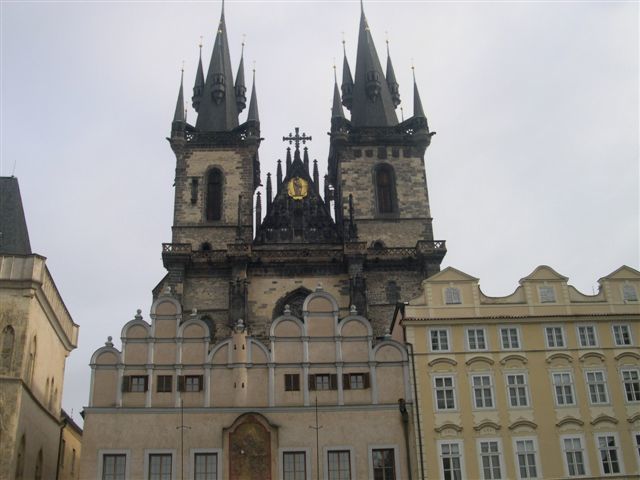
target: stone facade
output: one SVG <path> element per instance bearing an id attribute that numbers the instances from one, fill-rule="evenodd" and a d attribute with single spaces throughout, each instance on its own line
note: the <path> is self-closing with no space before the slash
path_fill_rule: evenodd
<path id="1" fill-rule="evenodd" d="M 396 329 L 412 346 L 417 396 L 416 423 L 419 435 L 415 443 L 422 446 L 422 470 L 427 478 L 508 478 L 638 478 L 640 470 L 640 352 L 638 345 L 640 330 L 640 272 L 625 266 L 599 280 L 600 288 L 596 295 L 585 295 L 568 284 L 568 279 L 543 265 L 522 280 L 514 293 L 505 297 L 487 297 L 480 289 L 478 279 L 450 267 L 423 282 L 422 292 L 398 314 Z"/>

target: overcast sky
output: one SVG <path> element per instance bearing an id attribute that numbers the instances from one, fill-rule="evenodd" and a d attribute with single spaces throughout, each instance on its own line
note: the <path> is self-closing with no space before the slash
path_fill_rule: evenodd
<path id="1" fill-rule="evenodd" d="M 437 133 L 425 156 L 436 239 L 447 239 L 448 253 L 442 266 L 453 266 L 479 278 L 483 292 L 495 296 L 509 294 L 538 264 L 550 265 L 584 293 L 593 293 L 599 279 L 624 264 L 639 268 L 639 187 L 638 2 L 439 2 L 365 1 L 365 11 L 384 66 L 386 30 L 407 118 L 412 114 L 411 65 L 413 61 L 430 128 Z M 161 244 L 171 239 L 175 158 L 167 141 L 178 88 L 181 62 L 185 62 L 185 97 L 191 98 L 200 35 L 204 36 L 203 56 L 207 67 L 220 12 L 220 2 L 3 2 L 1 6 L 1 85 L 0 174 L 18 176 L 33 249 L 44 256 L 70 312 L 80 327 L 79 346 L 67 360 L 63 405 L 75 418 L 88 400 L 90 355 L 112 334 L 118 347 L 121 328 L 141 308 L 147 320 L 152 288 L 162 279 Z M 281 137 L 297 126 L 313 137 L 309 155 L 319 160 L 322 176 L 326 167 L 335 57 L 341 76 L 342 34 L 354 69 L 360 6 L 354 1 L 226 1 L 226 17 L 235 74 L 242 36 L 246 34 L 245 62 L 248 80 L 255 60 L 263 143 L 260 150 L 263 180 L 285 153 Z"/>

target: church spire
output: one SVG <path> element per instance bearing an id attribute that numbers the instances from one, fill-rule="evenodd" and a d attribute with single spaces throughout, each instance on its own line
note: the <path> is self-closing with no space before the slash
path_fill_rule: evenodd
<path id="1" fill-rule="evenodd" d="M 385 79 L 380 62 L 363 8 L 361 3 L 361 13 L 358 42 L 354 85 L 353 90 L 353 105 L 351 109 L 351 122 L 354 127 L 383 127 L 396 125 L 398 122 L 392 97 Z"/>
<path id="2" fill-rule="evenodd" d="M 202 62 L 202 38 L 201 36 L 199 46 L 199 59 L 194 86 L 193 88 L 192 105 L 195 111 L 198 112 L 202 97 L 205 84 Z"/>
<path id="3" fill-rule="evenodd" d="M 415 77 L 415 69 L 416 68 L 412 67 L 413 72 L 414 92 L 414 99 L 413 118 L 426 118 L 423 108 L 417 85 Z"/>
<path id="4" fill-rule="evenodd" d="M 246 106 L 246 91 L 244 69 L 244 46 L 245 44 L 243 40 L 241 51 L 241 57 L 236 77 L 235 88 L 236 101 L 238 113 L 242 112 Z"/>
<path id="5" fill-rule="evenodd" d="M 336 68 L 334 64 L 334 89 L 332 109 L 332 118 L 340 118 L 345 119 L 340 98 L 340 94 L 338 88 L 336 72 Z"/>
<path id="6" fill-rule="evenodd" d="M 341 88 L 342 94 L 342 103 L 347 109 L 351 110 L 353 102 L 353 88 L 354 84 L 353 79 L 350 68 L 347 58 L 346 53 L 346 48 L 345 41 L 343 38 L 343 75 Z"/>
<path id="7" fill-rule="evenodd" d="M 178 96 L 177 99 L 176 106 L 173 119 L 173 123 L 184 123 L 186 119 L 185 118 L 185 112 L 183 92 L 183 88 L 184 68 L 181 68 L 181 78 Z"/>
<path id="8" fill-rule="evenodd" d="M 255 68 L 253 71 L 253 81 L 252 90 L 249 108 L 248 114 L 247 121 L 251 121 L 259 123 L 259 116 L 257 98 L 255 76 Z"/>
<path id="9" fill-rule="evenodd" d="M 212 132 L 229 131 L 238 126 L 238 115 L 228 42 L 223 3 L 221 15 L 206 79 L 196 124 L 196 128 L 201 131 Z"/>
<path id="10" fill-rule="evenodd" d="M 387 38 L 386 42 L 387 52 L 386 79 L 386 81 L 389 89 L 394 106 L 396 109 L 401 102 L 399 91 L 399 85 L 396 78 L 391 59 L 389 51 L 389 42 Z"/>

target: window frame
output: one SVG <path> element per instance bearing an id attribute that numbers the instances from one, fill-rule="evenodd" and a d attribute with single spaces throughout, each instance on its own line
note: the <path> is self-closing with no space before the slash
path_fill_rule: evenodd
<path id="1" fill-rule="evenodd" d="M 156 375 L 156 393 L 169 393 L 173 392 L 173 375 Z M 166 381 L 167 377 L 169 379 L 168 386 L 166 385 Z M 160 378 L 164 378 L 163 382 L 161 382 Z"/>
<path id="2" fill-rule="evenodd" d="M 458 448 L 458 454 L 460 474 L 460 478 L 462 479 L 466 478 L 465 470 L 464 451 L 464 441 L 461 439 L 444 439 L 442 440 L 438 440 L 436 443 L 440 476 L 441 479 L 445 479 L 445 469 L 443 459 L 444 461 L 445 456 L 442 450 L 442 445 L 456 445 Z"/>
<path id="3" fill-rule="evenodd" d="M 172 480 L 176 478 L 176 458 L 177 458 L 175 449 L 144 449 L 144 480 L 150 480 L 150 476 L 151 458 L 152 455 L 171 455 L 171 478 Z"/>
<path id="4" fill-rule="evenodd" d="M 635 404 L 640 402 L 640 368 L 635 367 L 631 366 L 624 366 L 619 368 L 621 384 L 626 405 L 627 404 Z M 637 385 L 637 388 L 633 389 L 632 392 L 638 392 L 631 395 L 636 398 L 629 399 L 627 388 L 627 383 L 633 384 Z M 630 382 L 626 382 L 624 378 L 625 373 L 635 373 L 636 378 L 631 380 Z"/>
<path id="5" fill-rule="evenodd" d="M 610 396 L 608 390 L 608 384 L 607 373 L 605 369 L 594 368 L 584 369 L 584 374 L 585 388 L 589 401 L 589 405 L 610 405 Z M 604 395 L 607 399 L 604 401 L 593 401 L 592 396 L 591 387 L 595 385 L 599 385 L 599 382 L 589 382 L 589 374 L 602 374 L 602 385 L 604 385 Z"/>
<path id="6" fill-rule="evenodd" d="M 334 452 L 342 452 L 346 451 L 349 452 L 350 474 L 350 480 L 357 480 L 356 471 L 355 452 L 354 447 L 350 446 L 340 445 L 330 445 L 323 447 L 324 476 L 324 480 L 329 480 L 329 453 Z"/>
<path id="7" fill-rule="evenodd" d="M 515 371 L 511 372 L 507 371 L 504 374 L 504 380 L 506 389 L 507 403 L 509 408 L 522 409 L 527 408 L 531 408 L 531 399 L 529 391 L 528 373 L 524 371 Z M 524 388 L 524 390 L 526 401 L 526 405 L 513 405 L 511 401 L 510 388 L 512 388 L 509 382 L 509 376 L 522 376 L 524 380 L 524 384 L 513 384 L 514 388 Z"/>
<path id="8" fill-rule="evenodd" d="M 635 285 L 625 282 L 621 287 L 621 297 L 624 303 L 630 302 L 635 303 L 640 300 L 639 296 L 638 291 Z M 628 290 L 634 294 L 635 298 L 626 298 Z"/>
<path id="9" fill-rule="evenodd" d="M 640 470 L 640 430 L 636 430 L 638 431 L 633 431 L 631 432 L 633 445 L 636 455 L 635 454 L 638 467 Z"/>
<path id="10" fill-rule="evenodd" d="M 283 479 L 285 478 L 284 465 L 284 455 L 288 453 L 292 454 L 296 454 L 303 453 L 305 456 L 305 480 L 310 478 L 311 472 L 311 452 L 310 448 L 292 447 L 280 447 L 278 450 L 278 454 L 277 467 L 279 474 L 278 478 Z"/>
<path id="11" fill-rule="evenodd" d="M 512 444 L 514 459 L 514 466 L 516 473 L 517 480 L 536 479 L 545 479 L 542 471 L 542 467 L 539 456 L 539 448 L 537 440 L 537 437 L 533 436 L 512 437 Z M 519 442 L 525 442 L 527 441 L 531 441 L 533 445 L 534 464 L 536 471 L 536 475 L 533 477 L 530 476 L 522 477 L 520 473 L 519 452 L 517 446 Z"/>
<path id="12" fill-rule="evenodd" d="M 523 349 L 521 331 L 520 325 L 499 325 L 498 328 L 498 344 L 501 350 L 510 351 L 519 351 Z M 503 337 L 503 330 L 515 330 L 518 345 L 515 347 L 511 346 L 511 336 L 509 333 L 509 346 L 507 347 L 504 346 Z"/>
<path id="13" fill-rule="evenodd" d="M 432 376 L 433 392 L 433 396 L 435 411 L 440 412 L 450 412 L 457 411 L 458 407 L 456 387 L 456 376 L 453 374 L 446 374 L 435 374 Z M 448 407 L 440 408 L 438 404 L 438 391 L 447 391 L 451 389 L 453 401 L 453 407 L 449 408 Z M 439 389 L 436 381 L 440 379 L 451 379 L 451 386 L 449 387 L 445 386 Z M 445 402 L 447 400 L 445 394 Z"/>
<path id="14" fill-rule="evenodd" d="M 628 347 L 633 345 L 633 338 L 631 329 L 630 324 L 626 323 L 615 323 L 611 325 L 612 331 L 613 342 L 616 347 Z M 626 329 L 629 340 L 629 343 L 619 343 L 616 333 L 616 327 L 622 328 Z M 623 339 L 623 337 L 620 338 Z"/>
<path id="15" fill-rule="evenodd" d="M 470 374 L 470 384 L 472 408 L 474 410 L 496 410 L 496 400 L 493 375 L 488 372 L 474 372 Z M 489 383 L 488 387 L 484 385 L 477 387 L 484 391 L 489 390 L 491 406 L 481 405 L 483 406 L 478 406 L 476 400 L 476 386 L 473 380 L 477 377 L 483 378 L 489 378 Z M 482 398 L 484 404 L 486 401 L 483 393 Z"/>
<path id="16" fill-rule="evenodd" d="M 575 407 L 577 404 L 575 383 L 572 371 L 568 370 L 556 370 L 550 372 L 551 377 L 552 389 L 554 397 L 555 406 L 559 408 L 568 407 Z M 570 381 L 568 385 L 570 388 L 571 399 L 571 403 L 560 403 L 558 395 L 557 387 L 559 386 L 563 388 L 562 392 L 563 398 L 566 394 L 564 388 L 567 384 L 556 385 L 555 378 L 558 375 L 568 375 Z"/>
<path id="17" fill-rule="evenodd" d="M 131 449 L 99 449 L 97 453 L 97 480 L 103 480 L 104 456 L 107 455 L 125 455 L 125 480 L 128 480 L 130 477 L 130 467 Z"/>
<path id="18" fill-rule="evenodd" d="M 597 332 L 597 328 L 595 324 L 576 324 L 576 333 L 577 341 L 579 348 L 598 348 L 599 344 L 599 341 Z M 593 330 L 593 334 L 594 344 L 592 345 L 586 345 L 582 343 L 580 332 L 580 328 L 589 328 Z"/>
<path id="19" fill-rule="evenodd" d="M 619 437 L 617 432 L 595 432 L 594 434 L 595 450 L 597 453 L 599 469 L 601 476 L 611 476 L 624 474 L 625 471 L 623 459 L 624 460 L 620 443 Z M 613 437 L 615 444 L 614 446 L 616 453 L 619 472 L 605 473 L 604 470 L 604 466 L 602 456 L 602 452 L 599 443 L 599 439 L 605 437 Z"/>
<path id="20" fill-rule="evenodd" d="M 429 351 L 434 352 L 451 352 L 451 341 L 450 328 L 444 327 L 433 327 L 428 329 L 428 343 Z M 441 348 L 442 337 L 438 333 L 438 340 L 437 338 L 438 348 L 436 349 L 433 348 L 433 341 L 432 334 L 437 332 L 444 332 L 447 346 L 447 348 Z"/>
<path id="21" fill-rule="evenodd" d="M 556 293 L 555 286 L 546 284 L 538 286 L 538 295 L 540 304 L 553 304 L 557 303 L 557 297 Z M 547 298 L 545 293 L 544 295 L 543 290 L 547 292 L 551 292 L 551 298 Z"/>
<path id="22" fill-rule="evenodd" d="M 203 215 L 204 221 L 208 223 L 219 222 L 224 221 L 224 203 L 225 183 L 226 175 L 222 168 L 216 165 L 217 166 L 210 166 L 205 173 L 204 184 L 205 186 L 203 207 L 204 209 Z M 209 213 L 210 195 L 211 197 L 213 189 L 209 186 L 215 183 L 210 178 L 215 172 L 217 172 L 219 176 L 219 191 L 218 195 L 219 203 L 218 208 L 219 214 L 218 218 L 213 218 L 215 211 L 212 211 L 212 218 L 210 218 Z"/>
<path id="23" fill-rule="evenodd" d="M 372 168 L 374 200 L 375 201 L 374 210 L 376 218 L 394 218 L 398 216 L 399 210 L 398 199 L 396 185 L 396 176 L 394 167 L 389 162 L 378 162 Z M 379 186 L 379 173 L 383 170 L 387 172 L 389 181 L 389 199 L 390 207 L 389 211 L 381 211 L 381 198 Z"/>
<path id="24" fill-rule="evenodd" d="M 482 437 L 476 439 L 476 449 L 478 460 L 478 467 L 482 480 L 502 480 L 508 478 L 504 475 L 506 474 L 504 460 L 504 452 L 503 450 L 502 439 L 498 437 L 488 437 L 486 438 Z M 497 454 L 499 462 L 500 474 L 499 478 L 490 477 L 486 477 L 484 471 L 482 447 L 481 447 L 482 443 L 488 443 L 493 442 L 497 443 L 498 449 L 497 453 L 489 452 L 493 454 Z"/>
<path id="25" fill-rule="evenodd" d="M 591 476 L 589 461 L 586 442 L 583 434 L 572 434 L 568 434 L 559 436 L 563 460 L 564 470 L 567 477 L 574 478 L 586 477 Z M 565 447 L 565 440 L 574 440 L 579 439 L 582 456 L 582 465 L 584 470 L 583 474 L 570 475 L 569 464 L 567 454 L 568 451 Z M 571 452 L 575 452 L 578 450 L 571 450 Z"/>
<path id="26" fill-rule="evenodd" d="M 462 291 L 459 287 L 451 285 L 445 287 L 442 291 L 443 297 L 443 303 L 446 305 L 462 305 L 463 303 Z M 452 295 L 449 295 L 450 291 Z"/>
<path id="27" fill-rule="evenodd" d="M 368 461 L 370 477 L 371 479 L 375 478 L 373 460 L 373 452 L 376 450 L 392 450 L 394 457 L 394 479 L 401 479 L 400 461 L 399 454 L 400 451 L 398 445 L 392 444 L 373 444 L 368 446 Z"/>
<path id="28" fill-rule="evenodd" d="M 563 326 L 558 324 L 551 325 L 544 325 L 544 332 L 545 344 L 548 349 L 566 349 L 567 347 L 566 335 Z M 553 345 L 550 340 L 549 336 L 550 330 L 553 338 Z M 559 332 L 560 336 L 559 339 L 555 334 Z M 562 341 L 560 345 L 558 345 L 558 340 Z"/>
<path id="29" fill-rule="evenodd" d="M 222 457 L 222 449 L 216 448 L 193 448 L 189 450 L 189 480 L 195 480 L 195 463 L 196 455 L 201 454 L 216 454 L 217 456 L 216 460 L 217 466 L 217 476 L 216 480 L 220 480 L 224 478 L 224 474 L 223 469 L 224 463 Z"/>
<path id="30" fill-rule="evenodd" d="M 485 351 L 489 350 L 489 345 L 487 331 L 486 327 L 478 327 L 472 326 L 465 329 L 465 334 L 467 350 L 475 352 L 476 351 Z M 480 348 L 476 346 L 476 348 L 471 348 L 471 341 L 470 332 L 472 331 L 476 332 L 476 336 L 475 341 L 477 346 L 478 341 L 477 340 L 477 332 L 480 331 L 482 332 L 484 347 Z"/>
<path id="31" fill-rule="evenodd" d="M 284 373 L 284 392 L 295 392 L 300 391 L 300 373 Z"/>

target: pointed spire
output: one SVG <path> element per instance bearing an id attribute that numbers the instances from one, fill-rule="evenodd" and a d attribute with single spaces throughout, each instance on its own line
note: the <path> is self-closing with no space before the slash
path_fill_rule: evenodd
<path id="1" fill-rule="evenodd" d="M 183 93 L 183 87 L 184 67 L 181 70 L 181 78 L 178 96 L 175 110 L 173 120 L 174 123 L 178 122 L 183 123 L 185 122 L 185 113 Z"/>
<path id="2" fill-rule="evenodd" d="M 286 160 L 286 175 L 288 175 L 291 167 L 292 162 L 291 155 L 291 148 L 289 147 L 287 147 Z"/>
<path id="3" fill-rule="evenodd" d="M 308 148 L 306 147 L 304 147 L 303 157 L 303 161 L 305 169 L 308 174 L 309 171 L 309 166 L 310 164 L 308 152 Z"/>
<path id="4" fill-rule="evenodd" d="M 414 85 L 414 105 L 413 114 L 414 118 L 426 118 L 423 108 L 417 85 L 415 77 L 415 69 L 412 65 Z"/>
<path id="5" fill-rule="evenodd" d="M 277 164 L 276 184 L 277 192 L 281 189 L 283 177 L 282 172 L 282 163 L 280 159 L 278 159 Z"/>
<path id="6" fill-rule="evenodd" d="M 354 127 L 384 127 L 397 125 L 398 121 L 395 112 L 395 107 L 387 84 L 382 69 L 362 5 L 361 6 L 361 13 L 353 94 L 353 105 L 351 109 L 351 122 Z"/>
<path id="7" fill-rule="evenodd" d="M 332 118 L 344 118 L 344 114 L 340 98 L 340 94 L 338 89 L 337 80 L 336 68 L 334 64 L 334 88 L 332 110 Z"/>
<path id="8" fill-rule="evenodd" d="M 255 221 L 257 226 L 261 225 L 262 216 L 261 197 L 261 193 L 259 190 L 256 195 L 256 203 L 255 207 L 256 217 Z"/>
<path id="9" fill-rule="evenodd" d="M 205 82 L 202 63 L 202 37 L 200 37 L 199 50 L 199 59 L 194 86 L 193 88 L 192 105 L 195 111 L 198 112 L 204 90 Z"/>
<path id="10" fill-rule="evenodd" d="M 313 179 L 316 191 L 319 195 L 319 177 L 318 164 L 317 159 L 314 159 L 313 164 L 314 164 L 313 169 Z"/>
<path id="11" fill-rule="evenodd" d="M 347 58 L 346 53 L 346 48 L 345 41 L 343 38 L 343 75 L 341 88 L 342 96 L 342 103 L 347 109 L 351 110 L 353 101 L 353 90 L 354 84 L 353 79 Z M 335 93 L 333 98 L 335 99 Z"/>
<path id="12" fill-rule="evenodd" d="M 238 113 L 242 112 L 246 107 L 246 91 L 244 71 L 244 48 L 245 44 L 243 40 L 241 51 L 241 57 L 236 77 L 235 88 L 236 103 L 238 111 Z"/>
<path id="13" fill-rule="evenodd" d="M 200 131 L 212 132 L 229 131 L 238 126 L 238 115 L 228 42 L 223 3 L 220 19 L 203 91 L 202 99 L 200 104 L 196 126 Z"/>
<path id="14" fill-rule="evenodd" d="M 267 182 L 266 186 L 267 202 L 267 212 L 269 212 L 271 208 L 272 200 L 272 188 L 271 173 L 267 173 Z M 278 189 L 279 191 L 279 186 Z"/>
<path id="15" fill-rule="evenodd" d="M 391 59 L 389 51 L 389 43 L 388 39 L 386 40 L 387 54 L 386 79 L 389 90 L 391 94 L 392 101 L 396 109 L 401 102 L 399 91 L 399 85 L 396 78 Z"/>
<path id="16" fill-rule="evenodd" d="M 259 116 L 257 98 L 255 76 L 255 69 L 253 69 L 253 81 L 252 90 L 249 108 L 247 120 L 259 123 Z"/>

